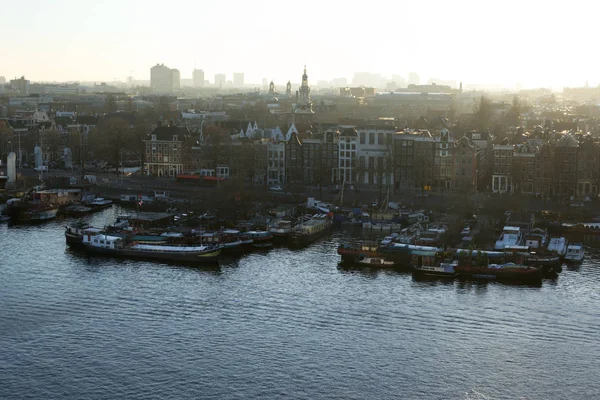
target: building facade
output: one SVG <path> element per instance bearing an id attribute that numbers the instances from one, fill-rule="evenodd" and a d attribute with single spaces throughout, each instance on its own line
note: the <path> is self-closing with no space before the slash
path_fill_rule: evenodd
<path id="1" fill-rule="evenodd" d="M 169 177 L 173 178 L 177 175 L 182 173 L 184 169 L 184 150 L 183 145 L 189 136 L 189 131 L 185 128 L 170 126 L 164 126 L 160 125 L 144 140 L 146 154 L 145 157 L 145 166 L 146 174 L 159 177 Z"/>
<path id="2" fill-rule="evenodd" d="M 503 144 L 497 144 L 492 146 L 493 167 L 492 174 L 492 193 L 506 193 L 513 194 L 512 177 L 512 163 L 514 148 L 510 143 L 506 142 Z"/>
<path id="3" fill-rule="evenodd" d="M 150 85 L 153 92 L 158 93 L 168 93 L 172 92 L 173 88 L 173 74 L 172 70 L 163 64 L 157 64 L 151 68 L 150 79 Z"/>

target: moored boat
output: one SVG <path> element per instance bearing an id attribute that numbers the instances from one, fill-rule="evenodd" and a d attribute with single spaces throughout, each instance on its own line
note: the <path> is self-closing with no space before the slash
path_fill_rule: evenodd
<path id="1" fill-rule="evenodd" d="M 552 237 L 549 242 L 547 247 L 547 251 L 554 252 L 560 256 L 561 258 L 565 256 L 567 249 L 567 239 L 563 237 Z"/>
<path id="2" fill-rule="evenodd" d="M 41 223 L 55 219 L 58 212 L 58 207 L 51 203 L 46 203 L 34 201 L 32 202 L 20 202 L 15 204 L 7 209 L 13 221 L 24 223 Z"/>
<path id="3" fill-rule="evenodd" d="M 293 228 L 292 221 L 288 220 L 279 220 L 274 223 L 274 225 L 269 228 L 269 231 L 272 235 L 274 240 L 277 240 L 283 242 L 288 240 L 293 232 Z"/>
<path id="4" fill-rule="evenodd" d="M 359 266 L 362 266 L 378 268 L 396 268 L 399 264 L 398 262 L 387 260 L 382 257 L 364 257 L 357 260 L 355 264 Z"/>
<path id="5" fill-rule="evenodd" d="M 86 206 L 90 207 L 93 211 L 97 211 L 112 207 L 113 202 L 112 200 L 108 200 L 103 198 L 95 198 L 94 200 L 85 204 Z"/>
<path id="6" fill-rule="evenodd" d="M 83 242 L 83 235 L 86 230 L 91 233 L 99 234 L 102 230 L 98 228 L 92 228 L 87 222 L 81 221 L 75 221 L 70 225 L 65 228 L 65 232 L 66 244 L 73 247 L 84 247 Z"/>
<path id="7" fill-rule="evenodd" d="M 73 204 L 67 206 L 62 209 L 62 213 L 67 216 L 79 217 L 88 214 L 92 212 L 92 208 L 79 204 Z"/>
<path id="8" fill-rule="evenodd" d="M 462 277 L 469 277 L 475 279 L 497 280 L 501 280 L 525 282 L 537 282 L 542 280 L 542 268 L 512 263 L 482 265 L 472 264 L 461 264 L 460 261 L 454 270 Z"/>
<path id="9" fill-rule="evenodd" d="M 449 259 L 442 259 L 442 254 L 437 251 L 414 251 L 411 255 L 411 265 L 413 274 L 418 277 L 452 278 L 456 277 L 458 275 L 455 268 L 458 264 L 458 261 Z"/>
<path id="10" fill-rule="evenodd" d="M 167 245 L 141 244 L 137 242 L 127 243 L 125 238 L 98 233 L 88 230 L 84 230 L 83 241 L 86 251 L 95 254 L 133 258 L 151 259 L 169 261 L 178 261 L 199 263 L 208 262 L 217 262 L 221 252 L 220 247 L 200 245 L 185 246 L 187 245 Z"/>
<path id="11" fill-rule="evenodd" d="M 309 220 L 298 225 L 292 234 L 290 239 L 292 245 L 299 246 L 304 246 L 313 242 L 331 231 L 333 224 L 332 220 L 325 214 L 321 214 L 314 216 Z"/>
<path id="12" fill-rule="evenodd" d="M 582 264 L 584 257 L 584 246 L 580 243 L 573 243 L 568 245 L 564 259 L 566 263 L 571 264 Z"/>
<path id="13" fill-rule="evenodd" d="M 522 233 L 519 227 L 505 226 L 502 233 L 498 239 L 495 244 L 495 250 L 503 250 L 508 247 L 519 245 L 522 239 Z"/>
<path id="14" fill-rule="evenodd" d="M 245 232 L 245 236 L 249 239 L 251 239 L 250 243 L 252 247 L 259 248 L 264 248 L 271 247 L 273 244 L 272 239 L 273 241 L 273 235 L 268 231 L 256 230 L 253 230 Z"/>
<path id="15" fill-rule="evenodd" d="M 379 247 L 376 242 L 368 241 L 364 241 L 353 245 L 343 244 L 338 247 L 337 252 L 341 257 L 343 262 L 354 262 L 361 258 L 366 257 L 379 257 L 381 256 L 378 250 Z"/>

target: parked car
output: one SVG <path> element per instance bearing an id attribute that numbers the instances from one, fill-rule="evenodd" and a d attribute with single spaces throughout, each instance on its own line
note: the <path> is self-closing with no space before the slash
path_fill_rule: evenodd
<path id="1" fill-rule="evenodd" d="M 40 172 L 47 172 L 48 170 L 48 166 L 46 166 L 42 165 L 42 166 L 34 168 L 35 171 Z"/>
<path id="2" fill-rule="evenodd" d="M 271 191 L 283 191 L 283 187 L 282 189 L 281 186 L 277 185 L 273 186 L 272 186 L 268 189 Z"/>

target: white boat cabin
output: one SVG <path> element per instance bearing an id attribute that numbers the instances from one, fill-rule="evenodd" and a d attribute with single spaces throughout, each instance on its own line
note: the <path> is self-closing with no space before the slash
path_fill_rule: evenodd
<path id="1" fill-rule="evenodd" d="M 522 233 L 519 227 L 509 226 L 505 226 L 502 233 L 499 238 L 496 242 L 495 247 L 496 250 L 503 250 L 507 247 L 516 246 L 514 245 L 519 245 L 522 239 Z"/>
<path id="2" fill-rule="evenodd" d="M 122 249 L 124 246 L 124 242 L 123 238 L 115 236 L 106 235 L 98 232 L 97 228 L 89 228 L 84 231 L 83 238 L 83 243 L 90 246 L 98 248 L 109 249 Z"/>
<path id="3" fill-rule="evenodd" d="M 584 255 L 584 249 L 582 244 L 569 244 L 567 248 L 567 251 L 565 255 L 565 260 L 568 261 L 579 262 L 583 261 Z"/>

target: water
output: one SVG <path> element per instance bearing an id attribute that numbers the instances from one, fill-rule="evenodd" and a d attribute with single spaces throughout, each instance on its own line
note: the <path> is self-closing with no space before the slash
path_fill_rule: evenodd
<path id="1" fill-rule="evenodd" d="M 64 220 L 33 227 L 0 227 L 0 398 L 127 399 L 263 399 L 280 398 L 303 399 L 547 399 L 554 398 L 587 399 L 600 397 L 600 344 L 599 311 L 600 253 L 588 252 L 587 262 L 578 270 L 565 270 L 556 281 L 544 281 L 541 287 L 503 285 L 498 283 L 420 282 L 403 273 L 338 269 L 335 248 L 346 234 L 340 232 L 300 252 L 281 248 L 224 261 L 218 268 L 190 268 L 170 264 L 86 257 L 65 247 L 63 234 Z M 110 222 L 116 209 L 91 217 L 95 226 Z"/>

